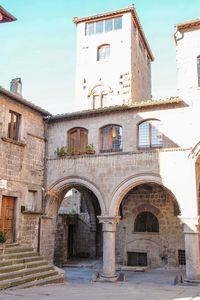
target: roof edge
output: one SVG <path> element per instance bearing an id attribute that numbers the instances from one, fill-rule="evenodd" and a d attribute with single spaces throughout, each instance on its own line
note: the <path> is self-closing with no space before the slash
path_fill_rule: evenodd
<path id="1" fill-rule="evenodd" d="M 6 95 L 6 96 L 19 103 L 23 105 L 27 106 L 32 109 L 40 113 L 45 116 L 49 116 L 53 115 L 49 112 L 30 102 L 22 97 L 15 94 L 3 88 L 0 88 L 0 94 Z"/>
<path id="2" fill-rule="evenodd" d="M 53 115 L 49 118 L 49 122 L 57 121 L 58 120 L 75 118 L 90 115 L 95 115 L 109 112 L 124 111 L 136 109 L 140 108 L 149 107 L 161 106 L 169 104 L 177 104 L 184 103 L 183 100 L 178 97 L 171 97 L 170 99 L 162 100 L 152 100 L 140 102 L 130 105 L 125 105 L 127 104 L 121 105 L 111 106 L 103 108 L 85 110 L 68 113 L 65 114 Z"/>
<path id="3" fill-rule="evenodd" d="M 181 22 L 183 23 L 175 24 L 174 26 L 178 28 L 176 29 L 182 29 L 191 27 L 200 25 L 200 18 L 197 18 L 197 19 L 189 21 Z"/>
<path id="4" fill-rule="evenodd" d="M 3 23 L 15 21 L 18 19 L 16 18 L 7 11 L 1 6 L 0 7 L 0 15 L 2 15 L 3 19 L 4 20 L 0 20 L 0 23 Z"/>

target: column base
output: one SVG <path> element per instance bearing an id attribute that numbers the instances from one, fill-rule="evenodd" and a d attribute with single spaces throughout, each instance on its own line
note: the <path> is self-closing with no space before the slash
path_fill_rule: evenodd
<path id="1" fill-rule="evenodd" d="M 114 282 L 118 281 L 118 276 L 117 275 L 113 276 L 102 276 L 104 275 L 100 276 L 98 279 L 98 282 Z"/>
<path id="2" fill-rule="evenodd" d="M 200 280 L 199 280 L 185 279 L 184 282 L 185 284 L 192 285 L 200 285 Z"/>

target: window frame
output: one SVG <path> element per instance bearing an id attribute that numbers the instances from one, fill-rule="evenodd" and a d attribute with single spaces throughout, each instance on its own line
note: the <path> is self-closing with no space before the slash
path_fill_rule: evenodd
<path id="1" fill-rule="evenodd" d="M 162 140 L 162 143 L 159 145 L 160 144 L 152 145 L 152 123 L 150 122 L 154 121 L 158 122 L 161 126 L 161 121 L 157 119 L 147 119 L 145 120 L 144 120 L 137 124 L 137 148 L 138 150 L 149 149 L 163 148 L 163 136 L 162 132 L 160 132 Z M 149 144 L 143 146 L 139 144 L 140 136 L 139 132 L 139 128 L 141 124 L 146 123 L 144 122 L 148 122 L 149 124 Z"/>
<path id="2" fill-rule="evenodd" d="M 27 210 L 30 211 L 36 212 L 37 210 L 38 194 L 37 190 L 33 190 L 32 189 L 28 190 L 27 205 Z M 34 197 L 33 198 L 32 206 L 33 207 L 29 208 L 29 193 L 33 193 Z"/>
<path id="3" fill-rule="evenodd" d="M 88 130 L 86 128 L 80 127 L 74 127 L 69 130 L 68 129 L 67 136 L 67 148 L 68 150 L 72 150 L 72 146 L 71 135 L 72 133 L 77 132 L 77 149 L 74 149 L 77 151 L 81 149 L 81 131 L 85 132 L 86 135 L 85 146 L 86 147 L 88 143 Z"/>
<path id="4" fill-rule="evenodd" d="M 9 111 L 9 118 L 11 121 L 12 122 L 8 122 L 8 129 L 7 136 L 8 138 L 16 141 L 20 141 L 20 137 L 21 123 L 21 114 L 18 113 L 14 111 L 10 110 Z M 16 128 L 14 128 L 15 124 L 14 119 L 15 116 L 16 118 Z"/>
<path id="5" fill-rule="evenodd" d="M 123 151 L 122 146 L 122 126 L 117 124 L 108 124 L 110 125 L 106 125 L 100 128 L 100 153 L 104 153 L 119 152 Z M 114 148 L 113 145 L 113 141 L 115 140 L 113 140 L 111 135 L 112 133 L 113 128 L 114 128 L 117 127 L 121 129 L 120 142 L 120 147 L 118 148 Z M 107 128 L 107 129 L 110 128 L 110 133 L 109 131 L 110 139 L 110 145 L 109 149 L 103 149 L 103 133 L 102 131 Z"/>
<path id="6" fill-rule="evenodd" d="M 121 30 L 123 26 L 123 15 L 121 15 L 111 18 L 110 17 L 103 19 L 99 19 L 98 21 L 92 22 L 86 22 L 85 25 L 85 36 L 97 35 L 103 33 L 107 33 L 112 31 Z M 99 22 L 103 22 L 103 31 L 97 32 L 96 27 L 97 29 L 96 23 L 98 23 Z M 106 21 L 110 21 L 112 24 L 112 29 L 110 30 L 106 30 Z M 120 22 L 118 24 L 120 24 L 120 26 L 118 25 L 117 27 L 117 22 L 114 20 L 118 20 L 116 19 L 120 19 Z M 89 31 L 89 26 L 90 28 L 90 34 Z M 91 31 L 92 26 L 93 28 Z M 92 25 L 93 23 L 93 26 Z"/>
<path id="7" fill-rule="evenodd" d="M 103 44 L 97 47 L 97 60 L 98 62 L 107 61 L 110 59 L 110 44 Z M 99 51 L 102 50 L 103 50 L 103 58 L 100 58 L 100 56 Z M 106 54 L 106 49 L 109 49 L 109 54 L 108 56 L 104 55 Z"/>

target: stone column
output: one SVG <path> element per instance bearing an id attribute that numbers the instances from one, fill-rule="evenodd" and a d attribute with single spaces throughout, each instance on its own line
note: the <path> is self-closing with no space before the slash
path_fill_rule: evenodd
<path id="1" fill-rule="evenodd" d="M 102 230 L 103 232 L 103 273 L 100 280 L 103 281 L 116 281 L 117 279 L 115 267 L 115 240 L 116 224 L 119 222 L 120 218 L 119 216 L 112 217 L 110 216 L 98 216 L 99 222 L 103 224 Z"/>
<path id="2" fill-rule="evenodd" d="M 181 218 L 184 224 L 185 245 L 186 261 L 186 280 L 184 281 L 191 282 L 196 282 L 200 283 L 200 244 L 199 246 L 200 240 L 199 221 L 199 217 L 195 217 L 197 218 Z"/>

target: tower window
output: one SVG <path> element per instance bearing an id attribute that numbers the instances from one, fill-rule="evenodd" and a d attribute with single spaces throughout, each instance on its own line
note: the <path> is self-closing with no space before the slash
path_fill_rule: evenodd
<path id="1" fill-rule="evenodd" d="M 115 152 L 122 151 L 122 127 L 117 125 L 110 125 L 103 127 L 101 130 L 101 152 Z"/>
<path id="2" fill-rule="evenodd" d="M 114 18 L 101 21 L 96 22 L 88 23 L 85 24 L 85 35 L 90 35 L 97 34 L 105 32 L 110 32 L 110 31 L 122 29 L 122 17 L 117 17 L 119 18 Z"/>
<path id="3" fill-rule="evenodd" d="M 110 55 L 110 45 L 104 45 L 99 47 L 98 46 L 97 53 L 97 59 L 98 61 L 105 60 L 109 59 Z"/>
<path id="4" fill-rule="evenodd" d="M 149 121 L 145 121 L 139 124 L 138 129 L 138 144 L 139 148 L 155 148 L 162 147 L 162 134 L 159 129 L 160 127 L 160 121 L 156 120 L 147 120 Z"/>
<path id="5" fill-rule="evenodd" d="M 154 215 L 150 212 L 145 212 L 147 211 L 143 212 L 142 212 L 137 215 L 134 226 L 134 231 L 137 232 L 159 232 L 159 224 L 157 219 L 155 215 Z"/>

